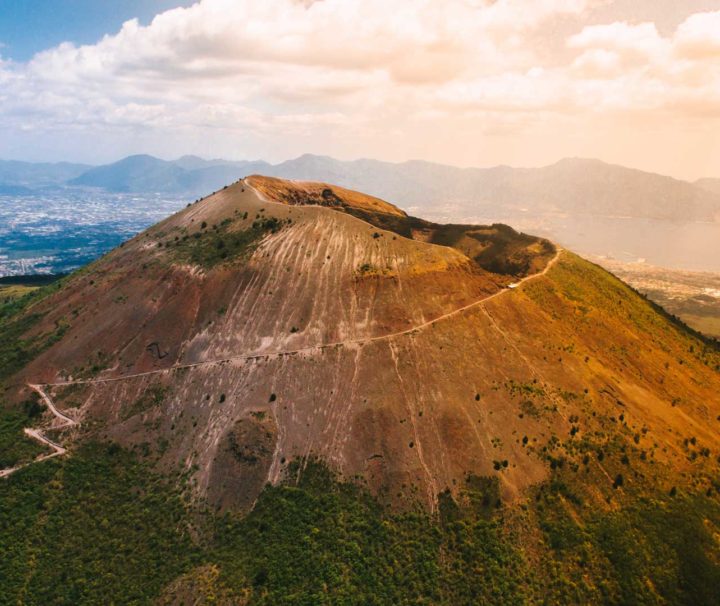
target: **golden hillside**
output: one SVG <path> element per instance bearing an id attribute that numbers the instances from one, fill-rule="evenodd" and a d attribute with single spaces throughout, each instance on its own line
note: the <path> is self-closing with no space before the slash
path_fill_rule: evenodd
<path id="1" fill-rule="evenodd" d="M 712 451 L 720 447 L 715 418 L 719 415 L 717 358 L 610 274 L 562 250 L 516 288 L 505 288 L 513 278 L 486 271 L 459 249 L 407 238 L 314 202 L 326 187 L 252 178 L 223 190 L 158 225 L 71 278 L 57 292 L 30 309 L 42 316 L 34 335 L 65 325 L 62 337 L 19 372 L 14 382 L 47 384 L 59 407 L 75 406 L 87 431 L 101 426 L 105 435 L 126 445 L 163 442 L 160 465 L 182 461 L 195 475 L 198 492 L 227 507 L 248 507 L 266 482 L 279 482 L 289 461 L 319 456 L 345 477 L 359 477 L 375 492 L 399 504 L 421 502 L 432 511 L 442 490 L 456 491 L 468 474 L 499 476 L 504 497 L 519 498 L 525 489 L 547 478 L 554 458 L 578 459 L 578 444 L 598 448 L 619 439 L 668 473 L 696 473 L 707 481 L 715 459 L 688 462 L 683 440 L 690 435 Z M 611 490 L 615 471 L 595 459 L 588 469 L 600 492 Z M 391 205 L 335 188 L 357 208 L 389 209 Z M 252 463 L 234 457 L 228 445 L 241 437 Z M 293 197 L 294 204 L 276 203 L 255 193 L 256 186 L 272 196 Z M 474 228 L 474 233 L 493 234 L 498 230 Z"/>

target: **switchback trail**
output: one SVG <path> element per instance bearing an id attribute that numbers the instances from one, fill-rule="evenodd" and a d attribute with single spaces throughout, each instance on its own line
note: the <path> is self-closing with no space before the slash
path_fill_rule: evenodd
<path id="1" fill-rule="evenodd" d="M 68 451 L 63 447 L 45 436 L 40 429 L 34 428 L 25 428 L 24 433 L 29 437 L 51 448 L 52 452 L 47 454 L 41 455 L 30 462 L 0 471 L 0 478 L 7 477 L 13 473 L 35 462 L 39 462 L 44 460 L 65 454 Z M 78 422 L 58 410 L 50 398 L 40 385 L 28 384 L 28 387 L 37 392 L 55 418 L 62 422 L 52 428 L 59 429 L 78 425 Z"/>

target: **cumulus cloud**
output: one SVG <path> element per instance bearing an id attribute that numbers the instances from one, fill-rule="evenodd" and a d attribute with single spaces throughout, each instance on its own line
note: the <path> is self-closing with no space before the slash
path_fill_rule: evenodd
<path id="1" fill-rule="evenodd" d="M 694 60 L 720 60 L 720 11 L 708 13 L 700 13 L 691 16 L 679 26 L 674 39 L 674 49 L 678 57 Z"/>
<path id="2" fill-rule="evenodd" d="M 407 97 L 396 89 L 419 87 L 440 87 L 455 80 L 495 74 L 522 66 L 531 58 L 518 35 L 559 14 L 577 13 L 586 6 L 588 0 L 541 0 L 530 5 L 518 0 L 479 1 L 469 0 L 384 0 L 299 2 L 291 0 L 204 0 L 190 7 L 166 11 L 143 28 L 135 19 L 125 23 L 117 34 L 108 35 L 94 45 L 76 47 L 68 42 L 40 53 L 24 65 L 0 65 L 0 76 L 14 98 L 3 110 L 19 117 L 24 107 L 33 124 L 38 112 L 52 114 L 54 101 L 61 117 L 75 104 L 79 121 L 107 110 L 107 121 L 136 116 L 151 127 L 159 118 L 156 108 L 162 106 L 167 113 L 202 122 L 209 106 L 235 104 L 271 116 L 318 115 L 348 112 L 363 120 L 360 110 Z M 189 116 L 191 106 L 197 107 L 196 117 Z"/>
<path id="3" fill-rule="evenodd" d="M 25 64 L 0 60 L 0 127 L 7 131 L 153 131 L 172 141 L 174 134 L 193 132 L 192 142 L 207 132 L 245 133 L 245 143 L 233 143 L 232 135 L 219 142 L 218 154 L 255 155 L 246 142 L 265 141 L 278 155 L 307 143 L 309 137 L 329 141 L 344 137 L 366 144 L 372 139 L 376 156 L 385 156 L 381 136 L 386 133 L 394 154 L 421 155 L 409 147 L 417 138 L 417 124 L 462 137 L 464 133 L 512 133 L 576 120 L 576 128 L 582 128 L 582 113 L 655 111 L 683 120 L 714 114 L 720 102 L 720 11 L 691 15 L 669 35 L 661 35 L 654 23 L 619 22 L 583 25 L 583 17 L 597 0 L 203 0 L 192 6 L 166 11 L 145 27 L 133 19 L 95 44 L 79 47 L 67 42 L 38 54 Z M 553 36 L 555 24 L 570 19 L 578 26 L 564 43 L 566 51 L 551 60 L 535 46 L 540 38 Z"/>
<path id="4" fill-rule="evenodd" d="M 679 25 L 673 35 L 663 38 L 652 23 L 631 24 L 624 22 L 586 27 L 568 40 L 569 48 L 580 50 L 580 55 L 572 62 L 576 78 L 575 85 L 586 92 L 591 91 L 592 104 L 606 104 L 616 108 L 639 109 L 671 109 L 690 117 L 698 107 L 705 116 L 709 105 L 720 103 L 720 12 L 693 15 Z M 597 80 L 607 80 L 602 85 Z"/>

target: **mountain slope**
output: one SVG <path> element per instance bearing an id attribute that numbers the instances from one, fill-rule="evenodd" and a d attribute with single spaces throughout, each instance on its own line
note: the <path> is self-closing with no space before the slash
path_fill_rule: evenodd
<path id="1" fill-rule="evenodd" d="M 197 599 L 206 591 L 269 604 L 293 595 L 308 602 L 338 601 L 365 586 L 391 592 L 378 603 L 417 601 L 452 604 L 490 601 L 613 602 L 653 601 L 709 603 L 717 573 L 717 480 L 720 446 L 720 354 L 607 272 L 544 241 L 498 226 L 442 226 L 414 219 L 386 202 L 324 183 L 293 183 L 255 176 L 232 185 L 167 219 L 3 318 L 5 332 L 18 338 L 0 352 L 7 368 L 5 397 L 18 405 L 32 397 L 26 383 L 38 385 L 58 407 L 81 422 L 53 437 L 71 447 L 71 456 L 57 465 L 88 465 L 93 451 L 81 445 L 108 441 L 135 452 L 155 474 L 183 473 L 189 502 L 230 514 L 212 536 L 213 551 L 192 562 L 168 562 L 167 596 Z M 390 570 L 407 557 L 422 573 L 406 584 Z M 307 557 L 323 572 L 319 585 L 301 570 Z M 108 462 L 108 478 L 121 473 Z"/>
<path id="2" fill-rule="evenodd" d="M 653 311 L 601 272 L 564 252 L 556 265 L 531 284 L 490 299 L 508 279 L 486 271 L 460 250 L 406 238 L 329 207 L 279 203 L 257 197 L 253 184 L 267 196 L 272 188 L 254 178 L 229 188 L 168 219 L 73 278 L 59 296 L 48 299 L 39 332 L 69 322 L 62 339 L 24 368 L 21 378 L 41 384 L 81 378 L 93 364 L 108 368 L 97 378 L 131 378 L 81 385 L 89 415 L 109 424 L 109 433 L 122 441 L 146 440 L 147 415 L 162 421 L 157 436 L 172 442 L 165 459 L 198 464 L 201 490 L 216 491 L 217 456 L 240 422 L 273 435 L 259 464 L 251 467 L 256 481 L 280 479 L 284 460 L 318 452 L 349 475 L 361 474 L 379 490 L 396 490 L 399 485 L 414 485 L 432 509 L 438 493 L 468 473 L 491 474 L 494 461 L 509 459 L 513 464 L 501 477 L 512 494 L 543 477 L 543 460 L 527 456 L 512 432 L 529 431 L 542 443 L 561 428 L 571 429 L 567 419 L 592 405 L 609 416 L 619 402 L 660 435 L 675 423 L 693 423 L 693 433 L 708 431 L 692 418 L 695 402 L 708 402 L 717 377 L 694 357 L 683 364 L 700 374 L 674 377 L 672 389 L 649 369 L 687 357 L 687 339 L 673 327 L 652 324 Z M 204 427 L 174 440 L 170 428 L 183 408 Z M 164 406 L 137 415 L 133 407 L 150 387 L 164 392 Z M 515 420 L 522 396 L 542 401 L 554 412 L 531 414 L 522 422 Z M 405 215 L 379 200 L 359 198 L 366 204 L 399 217 Z M 679 397 L 681 416 L 655 413 Z M 216 494 L 222 502 L 253 497 L 245 485 L 241 494 Z M 439 322 L 427 323 L 487 297 L 488 301 Z M 355 209 L 364 209 L 340 188 L 331 194 Z M 677 343 L 674 353 L 665 352 L 664 333 Z M 302 199 L 308 192 L 291 184 L 288 189 Z M 222 407 L 212 406 L 223 392 L 228 400 Z M 573 280 L 578 304 L 568 298 Z M 312 386 L 297 380 L 311 373 Z M 264 414 L 263 424 L 253 421 L 255 412 Z M 559 394 L 575 394 L 566 403 Z M 187 367 L 178 376 L 174 366 Z"/>

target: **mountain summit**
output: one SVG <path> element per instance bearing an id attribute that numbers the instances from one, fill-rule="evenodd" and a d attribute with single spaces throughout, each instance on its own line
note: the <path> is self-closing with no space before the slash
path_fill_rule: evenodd
<path id="1" fill-rule="evenodd" d="M 382 200 L 322 183 L 296 182 L 253 176 L 222 190 L 152 228 L 68 280 L 59 293 L 34 306 L 43 318 L 36 332 L 67 325 L 62 338 L 20 371 L 21 380 L 50 385 L 60 407 L 70 385 L 83 392 L 83 414 L 102 422 L 110 436 L 126 444 L 148 440 L 147 422 L 158 422 L 151 441 L 166 440 L 169 445 L 162 459 L 197 466 L 198 489 L 226 505 L 252 503 L 266 481 L 280 480 L 284 462 L 317 454 L 348 476 L 361 475 L 379 491 L 395 494 L 404 486 L 402 500 L 419 498 L 432 510 L 441 491 L 458 484 L 467 473 L 491 474 L 495 460 L 509 461 L 500 478 L 507 493 L 513 495 L 545 476 L 545 458 L 527 454 L 574 425 L 567 419 L 583 416 L 587 432 L 597 431 L 620 405 L 638 426 L 656 427 L 659 458 L 665 427 L 691 423 L 693 433 L 709 431 L 692 413 L 694 402 L 709 402 L 716 375 L 692 355 L 678 371 L 696 367 L 704 381 L 679 372 L 670 386 L 651 373 L 641 379 L 627 370 L 628 359 L 675 367 L 687 353 L 687 336 L 658 319 L 648 304 L 600 270 L 543 240 L 519 234 L 504 226 L 442 226 L 415 219 Z M 267 444 L 248 443 L 253 461 L 235 460 L 227 446 L 238 434 L 266 435 Z M 162 405 L 136 406 L 152 388 L 163 392 Z M 657 411 L 678 398 L 686 404 L 670 417 Z M 531 276 L 535 277 L 515 289 L 506 287 Z M 193 418 L 193 431 L 182 427 Z M 520 432 L 533 442 L 522 444 Z M 661 322 L 650 332 L 648 322 Z"/>
<path id="2" fill-rule="evenodd" d="M 439 519 L 449 528 L 490 532 L 507 522 L 502 549 L 511 549 L 513 533 L 526 533 L 521 552 L 511 551 L 534 574 L 523 591 L 552 592 L 582 600 L 645 594 L 647 583 L 628 589 L 616 578 L 613 516 L 619 511 L 649 511 L 647 498 L 714 493 L 720 448 L 720 354 L 611 275 L 552 243 L 500 225 L 441 225 L 413 218 L 386 201 L 325 183 L 283 180 L 255 175 L 243 179 L 191 205 L 51 288 L 3 321 L 9 334 L 18 334 L 16 363 L 7 379 L 7 398 L 20 404 L 37 393 L 80 424 L 65 424 L 52 438 L 70 451 L 62 459 L 73 461 L 73 446 L 97 440 L 142 454 L 156 473 L 171 474 L 180 466 L 191 499 L 219 512 L 262 514 L 270 486 L 294 485 L 319 466 L 390 510 Z M 718 551 L 702 524 L 718 524 L 714 514 L 706 513 L 695 530 L 703 536 L 692 556 L 708 562 Z M 197 595 L 198 587 L 185 577 L 173 591 Z M 246 586 L 261 594 L 271 573 L 267 571 Z M 565 583 L 583 577 L 583 586 L 572 590 Z M 671 537 L 659 542 L 676 555 Z M 701 506 L 682 501 L 696 517 Z M 282 493 L 287 505 L 298 493 Z M 307 540 L 326 531 L 318 525 Z M 466 603 L 456 597 L 442 603 Z"/>

